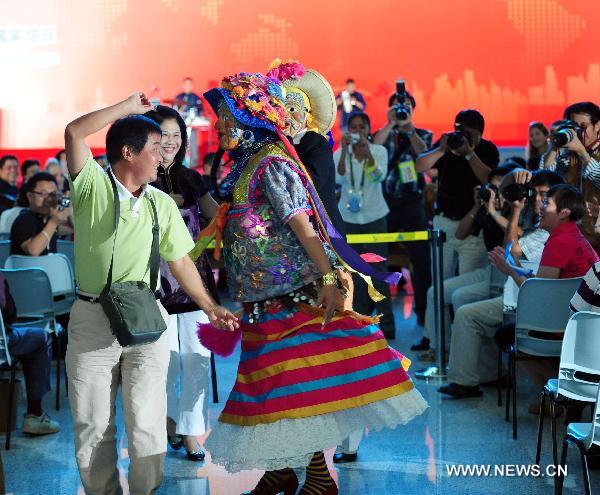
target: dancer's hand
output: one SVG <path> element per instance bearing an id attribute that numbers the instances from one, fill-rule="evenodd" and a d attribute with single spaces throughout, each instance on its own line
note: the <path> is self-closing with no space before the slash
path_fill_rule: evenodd
<path id="1" fill-rule="evenodd" d="M 322 328 L 324 328 L 331 320 L 338 306 L 339 301 L 344 299 L 336 285 L 325 285 L 320 288 L 316 305 L 319 307 L 324 306 L 325 311 L 323 319 Z"/>
<path id="2" fill-rule="evenodd" d="M 239 328 L 239 322 L 238 318 L 225 307 L 216 305 L 209 309 L 205 311 L 208 317 L 212 324 L 215 328 L 233 331 Z"/>

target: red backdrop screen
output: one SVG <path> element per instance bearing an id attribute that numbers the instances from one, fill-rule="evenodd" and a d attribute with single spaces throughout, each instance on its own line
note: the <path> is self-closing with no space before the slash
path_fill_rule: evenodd
<path id="1" fill-rule="evenodd" d="M 366 96 L 367 110 L 376 126 L 383 124 L 388 98 L 398 77 L 404 78 L 417 101 L 415 120 L 418 126 L 430 128 L 437 134 L 450 128 L 456 111 L 468 107 L 480 109 L 487 120 L 486 135 L 500 144 L 524 144 L 530 120 L 542 120 L 547 124 L 560 117 L 566 104 L 582 100 L 600 100 L 600 2 L 587 0 L 373 0 L 368 2 L 308 0 L 293 2 L 222 0 L 31 0 L 24 2 L 0 0 L 0 148 L 61 147 L 64 125 L 78 115 L 122 99 L 137 89 L 168 99 L 179 92 L 183 76 L 193 76 L 198 94 L 226 74 L 241 71 L 264 71 L 273 57 L 295 58 L 324 74 L 337 92 L 349 76 L 356 80 L 357 88 Z M 92 138 L 91 145 L 103 146 L 103 133 Z"/>

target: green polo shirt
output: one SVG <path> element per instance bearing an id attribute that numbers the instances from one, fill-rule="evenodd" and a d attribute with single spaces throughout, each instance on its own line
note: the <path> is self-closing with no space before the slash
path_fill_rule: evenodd
<path id="1" fill-rule="evenodd" d="M 151 186 L 145 186 L 145 190 L 139 198 L 134 198 L 117 181 L 120 198 L 120 218 L 114 253 L 113 282 L 138 281 L 142 280 L 149 284 L 149 261 L 152 238 L 153 213 L 149 200 L 143 195 L 150 194 L 155 203 L 160 227 L 159 248 L 161 257 L 167 261 L 179 260 L 192 250 L 194 243 L 178 209 L 176 204 L 170 196 Z M 106 284 L 113 247 L 115 222 L 114 215 L 114 196 L 109 177 L 94 160 L 90 151 L 84 167 L 74 180 L 70 179 L 74 221 L 75 251 L 75 269 L 78 288 L 83 292 L 99 295 Z"/>

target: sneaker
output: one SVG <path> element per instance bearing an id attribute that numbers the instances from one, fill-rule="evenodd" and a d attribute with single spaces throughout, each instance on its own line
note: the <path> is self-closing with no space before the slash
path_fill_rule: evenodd
<path id="1" fill-rule="evenodd" d="M 435 363 L 436 361 L 435 351 L 434 349 L 430 349 L 430 350 L 425 351 L 418 354 L 418 359 L 423 362 L 428 362 Z"/>
<path id="2" fill-rule="evenodd" d="M 60 427 L 59 423 L 51 419 L 46 412 L 39 416 L 31 414 L 24 415 L 23 432 L 32 435 L 44 435 L 60 432 Z"/>

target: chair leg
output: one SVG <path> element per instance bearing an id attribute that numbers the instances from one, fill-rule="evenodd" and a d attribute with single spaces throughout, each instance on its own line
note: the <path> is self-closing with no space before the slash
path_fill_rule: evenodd
<path id="1" fill-rule="evenodd" d="M 564 480 L 564 474 L 562 469 L 555 478 L 555 495 L 562 495 L 562 492 Z M 569 445 L 568 436 L 566 435 L 563 443 L 560 464 L 561 468 L 562 467 L 566 466 L 568 446 Z"/>
<path id="2" fill-rule="evenodd" d="M 557 431 L 556 424 L 556 404 L 555 399 L 552 395 L 550 398 L 551 426 L 552 443 L 553 455 L 553 461 L 555 466 L 557 465 L 558 459 Z"/>
<path id="3" fill-rule="evenodd" d="M 219 403 L 218 390 L 217 377 L 215 360 L 214 353 L 211 352 L 210 360 L 211 372 L 211 376 L 213 396 L 213 403 Z"/>
<path id="4" fill-rule="evenodd" d="M 501 389 L 502 371 L 502 351 L 500 347 L 498 347 L 498 362 L 497 385 L 498 407 L 502 407 L 502 393 Z"/>
<path id="5" fill-rule="evenodd" d="M 582 466 L 584 485 L 585 491 L 585 495 L 591 495 L 591 488 L 590 484 L 588 467 L 587 462 L 587 458 L 585 452 L 585 448 L 581 445 L 577 444 L 580 452 Z"/>
<path id="6" fill-rule="evenodd" d="M 512 359 L 512 354 L 509 350 L 508 357 L 508 375 L 506 395 L 505 421 L 508 422 L 510 421 L 509 410 L 510 412 L 510 405 L 512 381 L 512 365 L 511 367 Z"/>
<path id="7" fill-rule="evenodd" d="M 543 425 L 544 417 L 543 412 L 545 407 L 546 391 L 545 386 L 542 390 L 540 400 L 540 409 L 538 426 L 537 441 L 535 462 L 536 466 L 540 464 L 541 450 L 541 446 L 543 429 Z M 554 463 L 556 467 L 556 459 Z"/>
<path id="8" fill-rule="evenodd" d="M 61 360 L 61 337 L 59 333 L 55 333 L 57 343 L 56 350 L 57 348 L 56 365 L 56 401 L 55 407 L 57 411 L 60 409 L 60 382 L 61 368 L 60 364 Z"/>
<path id="9" fill-rule="evenodd" d="M 14 392 L 16 380 L 16 367 L 14 363 L 11 369 L 11 375 L 9 383 L 9 394 L 7 412 L 7 422 L 6 420 L 7 428 L 5 446 L 5 450 L 10 450 L 10 445 L 12 430 L 12 411 L 14 399 Z"/>
<path id="10" fill-rule="evenodd" d="M 513 355 L 512 362 L 512 370 L 511 374 L 512 380 L 512 399 L 513 431 L 513 439 L 517 440 L 517 422 L 516 387 L 516 357 L 517 356 Z"/>

